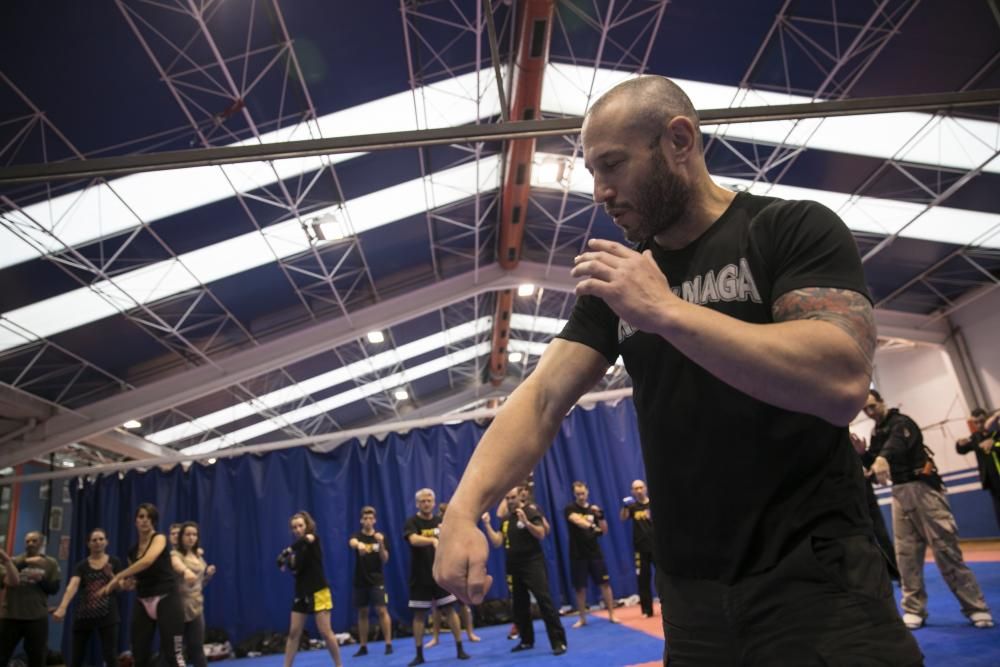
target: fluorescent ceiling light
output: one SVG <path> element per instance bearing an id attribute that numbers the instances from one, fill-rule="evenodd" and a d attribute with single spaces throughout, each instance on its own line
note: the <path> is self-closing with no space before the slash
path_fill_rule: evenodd
<path id="1" fill-rule="evenodd" d="M 63 460 L 62 462 L 62 466 L 68 468 L 72 468 L 76 465 L 74 461 L 70 460 Z"/>
<path id="2" fill-rule="evenodd" d="M 530 296 L 534 293 L 535 287 L 533 284 L 523 284 L 518 287 L 517 295 L 523 297 Z"/>
<path id="3" fill-rule="evenodd" d="M 406 401 L 409 397 L 408 392 L 404 389 L 398 389 L 393 392 L 394 398 L 398 401 Z"/>
<path id="4" fill-rule="evenodd" d="M 523 353 L 518 351 L 513 351 L 508 356 L 508 361 L 512 363 L 516 363 L 520 362 L 523 358 Z"/>
<path id="5" fill-rule="evenodd" d="M 713 177 L 716 182 L 731 189 L 792 200 L 812 200 L 823 204 L 838 214 L 849 228 L 854 231 L 887 235 L 896 234 L 905 237 L 963 245 L 971 244 L 986 248 L 1000 248 L 1000 215 L 939 206 L 929 208 L 918 203 L 862 196 L 853 196 L 849 194 L 780 184 L 771 184 L 730 177 Z M 569 189 L 582 194 L 593 193 L 593 178 L 583 166 L 583 159 L 578 157 Z"/>
<path id="6" fill-rule="evenodd" d="M 797 146 L 949 168 L 972 169 L 990 160 L 1000 146 L 1000 124 L 995 122 L 935 116 L 927 113 L 902 112 L 813 119 L 755 122 L 706 127 L 706 132 L 742 141 Z M 626 72 L 553 63 L 548 66 L 544 82 L 541 107 L 544 112 L 583 115 L 590 103 L 612 87 L 635 76 Z M 697 109 L 703 109 L 807 103 L 813 101 L 809 97 L 673 78 L 684 89 Z M 992 160 L 984 170 L 1000 174 L 1000 161 Z"/>
<path id="7" fill-rule="evenodd" d="M 383 343 L 385 339 L 383 333 L 380 331 L 372 331 L 367 334 L 367 338 L 370 343 L 374 344 L 378 344 Z"/>
<path id="8" fill-rule="evenodd" d="M 129 429 L 136 429 L 140 428 L 142 424 L 139 420 L 133 420 L 126 421 L 123 425 L 124 428 Z"/>
<path id="9" fill-rule="evenodd" d="M 321 158 L 300 158 L 214 167 L 201 167 L 134 174 L 49 199 L 6 214 L 33 241 L 31 246 L 15 238 L 0 244 L 0 269 L 38 257 L 36 247 L 47 254 L 64 249 L 49 232 L 71 247 L 101 239 L 233 196 L 233 191 L 246 192 L 273 184 L 278 177 L 287 178 L 319 170 L 327 163 L 338 164 L 359 154 L 339 154 Z M 1000 123 L 907 112 L 792 121 L 774 121 L 726 125 L 709 128 L 707 132 L 742 141 L 798 146 L 957 169 L 972 169 L 990 158 L 997 150 Z M 320 117 L 314 123 L 304 123 L 261 135 L 264 143 L 302 139 L 457 126 L 497 115 L 499 108 L 492 70 L 486 69 L 389 96 Z M 619 82 L 634 76 L 626 72 L 552 63 L 546 69 L 541 108 L 546 113 L 582 115 L 592 100 Z M 724 85 L 675 79 L 688 93 L 696 107 L 703 109 L 810 102 L 810 98 L 767 91 L 752 91 Z M 555 181 L 573 177 L 560 170 L 558 158 L 539 164 L 539 185 L 555 187 Z M 1000 160 L 993 159 L 983 170 L 1000 174 Z M 256 144 L 257 139 L 249 139 L 232 145 Z M 400 108 L 414 108 L 415 114 L 399 113 Z"/>

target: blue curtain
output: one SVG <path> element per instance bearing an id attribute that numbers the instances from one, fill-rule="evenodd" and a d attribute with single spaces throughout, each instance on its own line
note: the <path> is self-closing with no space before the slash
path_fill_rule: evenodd
<path id="1" fill-rule="evenodd" d="M 78 487 L 73 507 L 72 562 L 86 557 L 87 532 L 98 526 L 108 531 L 109 552 L 123 558 L 135 538 L 133 515 L 139 502 L 152 502 L 160 510 L 159 529 L 165 532 L 171 522 L 198 521 L 207 560 L 217 566 L 217 574 L 206 590 L 206 626 L 223 628 L 235 643 L 261 630 L 286 630 L 293 591 L 293 577 L 276 569 L 275 556 L 291 541 L 287 522 L 293 513 L 304 508 L 315 517 L 324 554 L 326 573 L 334 596 L 333 626 L 342 632 L 357 622 L 351 599 L 354 557 L 347 545 L 351 533 L 359 528 L 360 507 L 373 504 L 379 514 L 377 528 L 385 533 L 390 550 L 385 579 L 393 618 L 411 618 L 407 608 L 409 549 L 402 537 L 402 524 L 415 510 L 414 493 L 425 486 L 436 490 L 439 501 L 450 498 L 485 428 L 469 422 L 390 435 L 384 440 L 351 441 L 324 455 L 303 448 L 219 460 L 216 464 L 105 476 Z M 633 405 L 628 399 L 615 406 L 599 406 L 592 410 L 574 409 L 565 420 L 553 446 L 534 473 L 538 499 L 554 530 L 544 547 L 550 570 L 550 584 L 557 601 L 572 605 L 567 556 L 567 529 L 561 509 L 572 501 L 572 482 L 580 478 L 591 488 L 591 500 L 606 509 L 610 531 L 602 540 L 616 596 L 635 594 L 630 528 L 616 518 L 621 497 L 628 494 L 631 480 L 644 476 Z M 488 567 L 495 579 L 489 598 L 507 597 L 502 550 L 492 550 Z M 123 640 L 128 636 L 128 596 L 122 596 Z"/>

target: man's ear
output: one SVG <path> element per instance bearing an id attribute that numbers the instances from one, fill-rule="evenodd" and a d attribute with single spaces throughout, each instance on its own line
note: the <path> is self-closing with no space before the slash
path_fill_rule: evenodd
<path id="1" fill-rule="evenodd" d="M 666 139 L 669 143 L 669 147 L 675 159 L 679 162 L 686 161 L 697 149 L 699 130 L 691 119 L 685 116 L 676 116 L 667 123 Z"/>

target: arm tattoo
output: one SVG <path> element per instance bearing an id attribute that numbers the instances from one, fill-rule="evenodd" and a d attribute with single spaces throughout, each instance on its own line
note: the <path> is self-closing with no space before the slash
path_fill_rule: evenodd
<path id="1" fill-rule="evenodd" d="M 850 336 L 860 351 L 869 371 L 871 370 L 876 342 L 876 327 L 871 303 L 859 293 L 850 290 L 831 288 L 804 288 L 785 293 L 772 305 L 772 314 L 776 322 L 799 320 L 818 320 L 828 322 L 838 327 Z"/>

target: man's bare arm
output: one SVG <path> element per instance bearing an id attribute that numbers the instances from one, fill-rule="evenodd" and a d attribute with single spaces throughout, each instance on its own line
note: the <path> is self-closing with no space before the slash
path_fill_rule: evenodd
<path id="1" fill-rule="evenodd" d="M 436 556 L 434 574 L 439 583 L 465 602 L 479 603 L 493 579 L 485 571 L 488 549 L 485 536 L 476 525 L 482 513 L 531 471 L 551 444 L 563 419 L 576 400 L 601 378 L 608 365 L 608 361 L 591 347 L 557 338 L 551 342 L 532 375 L 512 393 L 477 446 L 449 506 L 449 510 L 441 527 L 441 540 Z"/>

